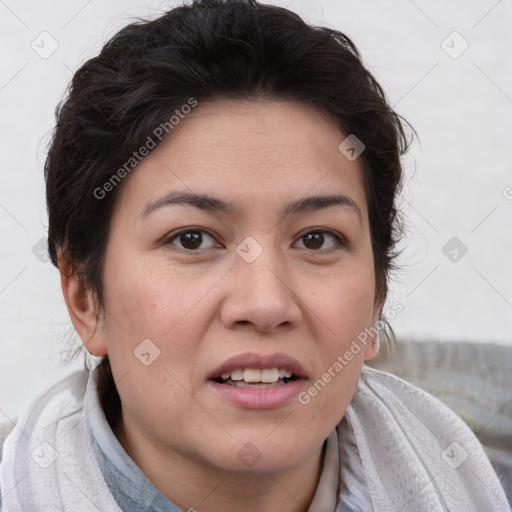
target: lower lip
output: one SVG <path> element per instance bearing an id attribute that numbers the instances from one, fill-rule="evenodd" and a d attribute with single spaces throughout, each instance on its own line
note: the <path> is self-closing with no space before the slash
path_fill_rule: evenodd
<path id="1" fill-rule="evenodd" d="M 305 379 L 297 379 L 286 384 L 272 388 L 257 388 L 253 389 L 237 387 L 219 383 L 213 380 L 209 380 L 208 383 L 213 391 L 222 398 L 232 403 L 241 407 L 255 409 L 268 409 L 281 407 L 290 401 L 299 394 L 305 383 Z"/>

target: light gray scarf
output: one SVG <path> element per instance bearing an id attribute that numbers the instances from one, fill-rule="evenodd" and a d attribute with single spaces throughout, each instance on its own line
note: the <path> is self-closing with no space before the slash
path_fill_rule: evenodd
<path id="1" fill-rule="evenodd" d="M 308 512 L 383 512 L 452 511 L 456 512 L 510 511 L 505 494 L 478 440 L 466 424 L 440 401 L 420 389 L 393 375 L 364 366 L 354 397 L 337 429 L 329 436 L 321 481 Z M 87 430 L 85 419 L 89 413 L 84 398 L 89 376 L 86 372 L 77 372 L 49 390 L 24 413 L 5 442 L 0 467 L 0 485 L 3 512 L 62 511 L 69 512 L 86 511 L 121 512 L 108 487 L 96 461 Z M 337 497 L 333 505 L 333 488 L 342 495 Z"/>

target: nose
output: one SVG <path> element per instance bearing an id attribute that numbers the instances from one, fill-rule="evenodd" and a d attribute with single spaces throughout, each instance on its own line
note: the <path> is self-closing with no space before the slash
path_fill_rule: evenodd
<path id="1" fill-rule="evenodd" d="M 299 297 L 289 269 L 277 252 L 266 248 L 259 257 L 250 263 L 236 254 L 233 268 L 229 275 L 228 291 L 221 310 L 221 319 L 225 327 L 231 329 L 249 325 L 255 330 L 263 332 L 296 327 L 300 323 L 302 316 Z"/>

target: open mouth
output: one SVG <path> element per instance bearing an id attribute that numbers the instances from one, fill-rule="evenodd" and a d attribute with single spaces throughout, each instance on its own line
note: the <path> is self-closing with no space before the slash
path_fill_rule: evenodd
<path id="1" fill-rule="evenodd" d="M 283 386 L 300 378 L 290 371 L 282 368 L 275 367 L 262 369 L 253 368 L 237 369 L 230 372 L 223 373 L 216 378 L 212 379 L 217 383 L 240 388 L 252 389 L 273 388 Z"/>
<path id="2" fill-rule="evenodd" d="M 289 405 L 305 386 L 308 379 L 308 374 L 301 363 L 296 359 L 288 355 L 279 353 L 269 354 L 247 352 L 242 354 L 238 354 L 228 359 L 214 370 L 207 376 L 210 390 L 222 400 L 242 409 L 275 409 Z"/>

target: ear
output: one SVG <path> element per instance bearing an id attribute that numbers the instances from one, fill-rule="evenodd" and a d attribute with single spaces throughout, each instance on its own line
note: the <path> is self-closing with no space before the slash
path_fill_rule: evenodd
<path id="1" fill-rule="evenodd" d="M 364 360 L 370 360 L 374 358 L 378 354 L 380 347 L 380 342 L 378 333 L 379 329 L 377 324 L 382 307 L 383 303 L 382 299 L 375 302 L 371 320 L 369 324 L 368 333 L 367 343 L 364 350 Z"/>
<path id="2" fill-rule="evenodd" d="M 62 251 L 59 251 L 58 260 L 58 265 L 61 278 L 61 287 L 70 318 L 76 331 L 82 340 L 88 352 L 96 356 L 101 356 L 107 354 L 107 348 L 98 333 L 99 313 L 93 293 L 80 279 L 71 263 L 67 259 Z"/>

